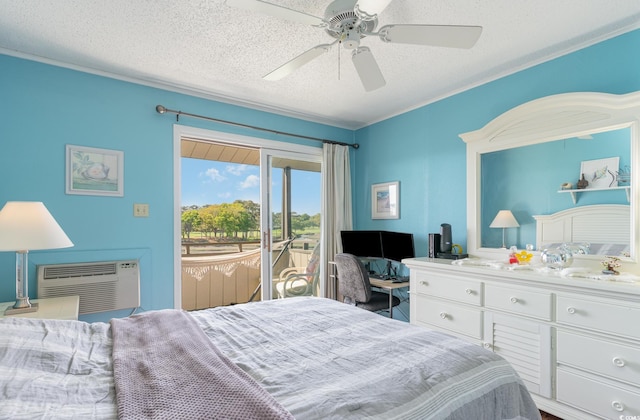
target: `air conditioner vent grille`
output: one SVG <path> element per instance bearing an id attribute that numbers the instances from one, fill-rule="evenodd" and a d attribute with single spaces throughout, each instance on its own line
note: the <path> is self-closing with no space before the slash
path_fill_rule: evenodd
<path id="1" fill-rule="evenodd" d="M 103 283 L 99 283 L 81 284 L 64 286 L 60 286 L 49 288 L 47 292 L 47 297 L 59 297 L 76 295 L 80 296 L 79 313 L 83 314 L 99 312 L 112 310 L 116 305 L 115 296 L 116 282 L 107 282 Z"/>
<path id="2" fill-rule="evenodd" d="M 113 262 L 114 263 L 101 263 L 83 264 L 63 265 L 65 264 L 46 266 L 44 269 L 43 279 L 51 279 L 75 277 L 93 276 L 100 275 L 112 275 L 117 273 L 117 263 Z"/>
<path id="3" fill-rule="evenodd" d="M 140 303 L 140 277 L 138 261 L 134 260 L 126 261 L 113 261 L 86 263 L 43 265 L 38 266 L 38 298 L 44 298 L 70 296 L 79 296 L 79 315 L 139 307 Z"/>

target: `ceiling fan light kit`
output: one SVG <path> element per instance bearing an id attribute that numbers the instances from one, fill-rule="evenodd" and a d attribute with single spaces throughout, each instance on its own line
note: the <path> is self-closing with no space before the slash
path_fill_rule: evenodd
<path id="1" fill-rule="evenodd" d="M 366 91 L 376 90 L 384 86 L 386 82 L 370 48 L 360 46 L 361 39 L 370 36 L 378 36 L 383 42 L 392 43 L 468 49 L 473 47 L 479 38 L 483 27 L 475 26 L 401 24 L 385 25 L 376 33 L 379 15 L 393 0 L 335 0 L 327 6 L 323 19 L 305 13 L 259 0 L 225 0 L 228 5 L 323 29 L 336 40 L 332 43 L 319 45 L 306 51 L 262 77 L 270 81 L 280 80 L 329 50 L 336 43 L 341 43 L 344 48 L 352 50 L 352 61 L 359 77 Z"/>

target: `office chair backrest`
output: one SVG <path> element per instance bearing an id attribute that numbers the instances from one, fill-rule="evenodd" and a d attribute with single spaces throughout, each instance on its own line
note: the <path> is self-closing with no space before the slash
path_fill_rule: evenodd
<path id="1" fill-rule="evenodd" d="M 337 267 L 339 287 L 339 291 L 345 298 L 349 298 L 357 302 L 368 302 L 371 298 L 372 292 L 368 274 L 363 264 L 358 258 L 351 254 L 344 253 L 340 253 L 335 255 L 335 262 Z"/>

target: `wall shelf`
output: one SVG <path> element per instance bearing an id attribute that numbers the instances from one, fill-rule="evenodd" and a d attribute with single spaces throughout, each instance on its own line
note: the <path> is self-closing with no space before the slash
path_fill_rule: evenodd
<path id="1" fill-rule="evenodd" d="M 625 190 L 627 199 L 627 202 L 630 202 L 630 186 L 616 186 L 618 187 L 600 188 L 573 189 L 559 190 L 558 193 L 570 193 L 574 204 L 576 204 L 578 197 L 578 193 L 590 192 L 601 191 Z"/>

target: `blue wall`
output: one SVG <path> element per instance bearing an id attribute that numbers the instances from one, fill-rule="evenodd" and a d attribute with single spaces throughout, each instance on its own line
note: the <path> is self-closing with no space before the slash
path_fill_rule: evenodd
<path id="1" fill-rule="evenodd" d="M 528 101 L 553 94 L 582 91 L 589 91 L 622 94 L 640 90 L 640 30 L 637 30 L 533 67 L 356 131 L 356 140 L 362 147 L 356 152 L 354 186 L 354 214 L 356 229 L 384 229 L 414 233 L 417 255 L 427 255 L 428 233 L 438 233 L 443 222 L 452 224 L 453 241 L 466 247 L 466 147 L 459 134 L 478 129 L 505 111 Z M 370 207 L 371 183 L 400 181 L 401 203 L 399 220 L 372 220 Z"/>
<path id="2" fill-rule="evenodd" d="M 0 139 L 2 146 L 0 157 L 0 206 L 7 201 L 43 201 L 76 246 L 70 249 L 30 252 L 29 294 L 33 299 L 37 293 L 35 264 L 98 261 L 114 259 L 140 258 L 141 263 L 141 297 L 143 310 L 173 307 L 174 236 L 173 133 L 174 116 L 158 114 L 155 110 L 157 103 L 173 109 L 284 131 L 353 143 L 352 131 L 280 116 L 194 97 L 7 56 L 0 55 Z M 124 151 L 124 197 L 65 195 L 65 144 L 113 149 Z M 15 299 L 14 253 L 2 252 L 0 256 L 0 302 Z M 291 142 L 295 139 L 183 117 L 179 124 Z M 149 203 L 150 212 L 149 218 L 133 218 L 133 203 Z M 299 140 L 298 143 L 321 147 L 317 142 Z M 96 317 L 86 316 L 84 320 L 107 319 L 108 315 Z"/>

